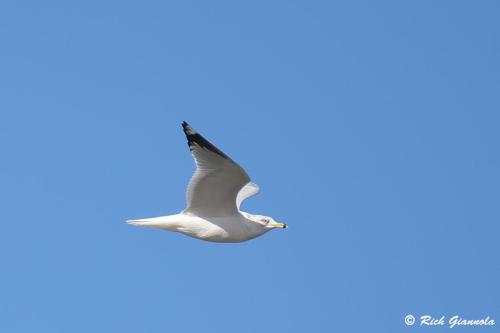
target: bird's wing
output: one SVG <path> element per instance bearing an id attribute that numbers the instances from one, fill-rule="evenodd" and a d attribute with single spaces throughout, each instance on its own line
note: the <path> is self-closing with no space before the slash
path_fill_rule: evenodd
<path id="1" fill-rule="evenodd" d="M 183 121 L 182 125 L 188 141 L 189 146 L 196 163 L 196 170 L 189 183 L 187 191 L 187 206 L 184 212 L 195 214 L 202 217 L 216 217 L 237 215 L 239 211 L 236 203 L 236 199 L 238 194 L 245 184 L 249 183 L 250 179 L 246 172 L 233 160 L 198 133 L 187 123 Z"/>
<path id="2" fill-rule="evenodd" d="M 244 186 L 239 192 L 236 199 L 236 203 L 238 208 L 239 209 L 242 202 L 249 197 L 258 193 L 260 189 L 259 189 L 258 185 L 252 182 L 250 182 Z"/>

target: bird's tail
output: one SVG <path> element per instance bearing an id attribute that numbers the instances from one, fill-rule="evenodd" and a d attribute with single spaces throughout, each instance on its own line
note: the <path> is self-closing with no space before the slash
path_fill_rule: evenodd
<path id="1" fill-rule="evenodd" d="M 127 224 L 143 227 L 154 227 L 158 226 L 158 221 L 155 221 L 155 219 L 138 219 L 136 220 L 127 220 L 126 223 L 129 223 Z"/>
<path id="2" fill-rule="evenodd" d="M 151 218 L 146 218 L 134 220 L 125 221 L 129 224 L 142 227 L 147 227 L 158 228 L 172 231 L 176 231 L 180 221 L 186 218 L 181 214 L 175 214 L 175 215 L 155 217 Z"/>

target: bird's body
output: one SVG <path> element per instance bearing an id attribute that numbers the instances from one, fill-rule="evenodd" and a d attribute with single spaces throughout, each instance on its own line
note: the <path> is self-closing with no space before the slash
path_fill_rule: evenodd
<path id="1" fill-rule="evenodd" d="M 260 224 L 249 219 L 240 214 L 240 216 L 216 217 L 206 217 L 204 218 L 186 213 L 178 214 L 140 220 L 135 220 L 129 221 L 130 224 L 147 227 L 152 227 L 181 233 L 191 237 L 208 241 L 222 243 L 230 243 L 246 241 L 257 237 L 272 229 L 269 228 L 262 228 Z"/>
<path id="2" fill-rule="evenodd" d="M 183 126 L 190 148 L 196 163 L 197 168 L 189 184 L 187 192 L 187 207 L 181 213 L 173 215 L 127 221 L 127 223 L 138 226 L 157 228 L 181 233 L 191 237 L 212 242 L 227 243 L 243 242 L 257 237 L 275 228 L 287 228 L 286 224 L 276 222 L 272 218 L 260 215 L 254 215 L 240 211 L 241 202 L 259 191 L 258 186 L 251 182 L 245 171 L 234 161 L 199 134 L 184 121 Z"/>

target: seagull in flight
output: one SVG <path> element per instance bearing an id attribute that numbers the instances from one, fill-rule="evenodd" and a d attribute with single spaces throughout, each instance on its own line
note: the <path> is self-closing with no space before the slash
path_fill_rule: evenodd
<path id="1" fill-rule="evenodd" d="M 173 215 L 133 220 L 127 220 L 128 224 L 144 227 L 149 227 L 178 232 L 194 238 L 212 242 L 231 243 L 243 242 L 258 237 L 275 228 L 286 229 L 287 225 L 276 221 L 271 217 L 247 213 L 240 210 L 241 203 L 249 197 L 259 192 L 259 187 L 251 181 L 245 170 L 227 155 L 207 140 L 187 123 L 183 121 L 182 126 L 187 139 L 188 145 L 195 161 L 196 169 L 189 183 L 187 191 L 187 206 L 181 213 Z"/>

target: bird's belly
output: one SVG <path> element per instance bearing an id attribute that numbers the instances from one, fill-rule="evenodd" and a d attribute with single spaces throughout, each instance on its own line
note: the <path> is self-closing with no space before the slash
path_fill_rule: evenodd
<path id="1" fill-rule="evenodd" d="M 214 242 L 229 243 L 242 242 L 255 237 L 249 235 L 245 227 L 238 221 L 233 221 L 230 223 L 223 223 L 226 221 L 209 221 L 201 218 L 198 222 L 191 225 L 185 225 L 177 230 L 188 236 L 199 239 Z"/>

